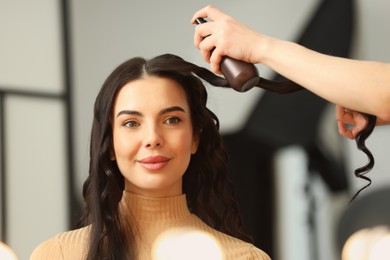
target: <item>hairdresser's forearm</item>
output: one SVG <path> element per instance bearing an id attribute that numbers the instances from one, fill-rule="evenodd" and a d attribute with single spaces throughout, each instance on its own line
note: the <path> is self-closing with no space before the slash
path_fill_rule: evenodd
<path id="1" fill-rule="evenodd" d="M 360 61 L 330 56 L 321 54 L 303 47 L 295 43 L 271 38 L 263 35 L 264 40 L 259 43 L 258 50 L 260 50 L 255 59 L 260 62 L 268 66 L 277 72 L 299 84 L 318 95 L 332 102 L 354 110 L 376 115 L 381 118 L 390 121 L 390 64 L 366 61 Z"/>

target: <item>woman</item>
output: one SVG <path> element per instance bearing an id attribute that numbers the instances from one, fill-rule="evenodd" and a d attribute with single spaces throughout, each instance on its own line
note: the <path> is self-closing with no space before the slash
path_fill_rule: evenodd
<path id="1" fill-rule="evenodd" d="M 203 83 L 197 76 L 202 77 L 214 85 L 225 86 L 227 81 L 216 76 L 209 71 L 187 62 L 174 55 L 162 55 L 150 60 L 135 58 L 125 62 L 113 71 L 103 85 L 96 99 L 91 137 L 89 175 L 84 185 L 83 194 L 85 203 L 84 228 L 62 233 L 43 243 L 34 250 L 31 259 L 116 259 L 159 259 L 152 256 L 155 240 L 164 232 L 170 229 L 188 228 L 210 234 L 220 246 L 225 259 L 269 259 L 268 255 L 261 250 L 246 242 L 247 238 L 241 230 L 241 224 L 237 206 L 233 198 L 233 188 L 228 180 L 227 163 L 227 155 L 220 136 L 218 118 L 206 107 L 207 93 Z"/>

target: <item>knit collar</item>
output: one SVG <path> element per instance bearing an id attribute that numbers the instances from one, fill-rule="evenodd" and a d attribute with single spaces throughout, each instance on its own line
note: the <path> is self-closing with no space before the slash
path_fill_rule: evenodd
<path id="1" fill-rule="evenodd" d="M 139 221 L 176 221 L 187 217 L 191 214 L 188 208 L 185 194 L 183 194 L 178 196 L 161 198 L 154 198 L 146 197 L 126 191 L 124 191 L 122 201 L 127 209 L 131 210 L 132 213 L 135 219 Z"/>

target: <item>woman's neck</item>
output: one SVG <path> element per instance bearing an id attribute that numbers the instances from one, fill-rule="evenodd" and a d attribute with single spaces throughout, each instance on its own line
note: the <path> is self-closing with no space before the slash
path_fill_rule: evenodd
<path id="1" fill-rule="evenodd" d="M 162 198 L 152 198 L 139 195 L 126 191 L 124 191 L 122 200 L 122 204 L 125 208 L 125 209 L 130 211 L 136 221 L 163 221 L 176 220 L 181 219 L 190 215 L 187 205 L 186 198 L 185 194 L 177 196 Z"/>

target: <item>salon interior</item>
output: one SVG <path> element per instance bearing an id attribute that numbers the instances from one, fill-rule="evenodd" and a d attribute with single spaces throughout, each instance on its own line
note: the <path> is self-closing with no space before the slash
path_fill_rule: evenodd
<path id="1" fill-rule="evenodd" d="M 164 1 L 40 0 L 2 0 L 0 6 L 0 204 L 0 260 L 26 260 L 37 245 L 59 233 L 73 228 L 81 212 L 82 198 L 82 185 L 88 173 L 89 150 L 89 136 L 92 123 L 93 102 L 104 79 L 122 61 L 135 56 L 153 57 L 165 53 L 173 53 L 201 66 L 209 67 L 193 44 L 194 25 L 189 21 L 195 11 L 211 3 L 252 28 L 278 38 L 294 41 L 318 51 L 343 57 L 390 62 L 389 0 L 276 0 L 270 1 L 254 0 L 234 1 L 212 0 L 185 1 L 175 0 Z M 354 171 L 367 163 L 367 156 L 357 148 L 355 141 L 344 138 L 338 135 L 334 105 L 305 91 L 297 95 L 276 96 L 257 88 L 244 93 L 208 86 L 209 106 L 220 119 L 222 134 L 231 158 L 232 176 L 243 218 L 244 225 L 253 238 L 256 246 L 264 250 L 275 260 L 371 260 L 390 259 L 390 167 L 389 162 L 390 126 L 377 127 L 365 142 L 375 158 L 375 165 L 368 175 L 373 182 L 352 201 L 352 196 L 368 182 L 355 177 Z M 281 77 L 263 65 L 256 65 L 261 77 L 277 80 Z"/>

